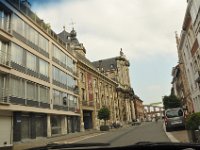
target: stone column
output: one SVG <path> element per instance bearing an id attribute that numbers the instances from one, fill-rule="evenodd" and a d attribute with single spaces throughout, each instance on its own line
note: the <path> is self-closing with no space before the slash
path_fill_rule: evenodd
<path id="1" fill-rule="evenodd" d="M 79 106 L 81 106 L 80 113 L 80 132 L 84 132 L 85 131 L 84 127 L 83 116 L 82 104 Z"/>

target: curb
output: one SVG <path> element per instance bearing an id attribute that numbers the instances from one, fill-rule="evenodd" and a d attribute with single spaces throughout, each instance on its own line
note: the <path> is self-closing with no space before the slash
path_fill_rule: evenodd
<path id="1" fill-rule="evenodd" d="M 166 132 L 165 125 L 163 122 L 163 129 L 165 133 L 170 140 L 171 142 L 176 143 L 180 143 L 180 141 L 173 136 L 170 132 Z"/>

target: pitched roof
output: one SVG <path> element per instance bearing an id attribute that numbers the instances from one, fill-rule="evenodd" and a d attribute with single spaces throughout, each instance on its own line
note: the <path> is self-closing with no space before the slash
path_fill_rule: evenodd
<path id="1" fill-rule="evenodd" d="M 117 57 L 113 57 L 115 58 L 110 58 L 97 61 L 92 62 L 95 67 L 101 69 L 102 68 L 106 71 L 112 69 L 117 69 L 117 60 L 116 62 Z"/>
<path id="2" fill-rule="evenodd" d="M 96 68 L 91 61 L 84 56 L 75 51 L 74 50 L 76 57 L 77 55 L 77 60 L 82 62 L 86 64 L 95 70 L 96 70 Z"/>
<path id="3" fill-rule="evenodd" d="M 69 36 L 70 38 L 70 33 L 65 30 L 64 29 L 61 33 L 57 34 L 63 41 L 64 42 L 69 43 L 70 41 Z"/>

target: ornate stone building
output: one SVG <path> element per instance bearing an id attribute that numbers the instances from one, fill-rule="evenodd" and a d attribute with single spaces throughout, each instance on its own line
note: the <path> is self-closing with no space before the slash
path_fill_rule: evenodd
<path id="1" fill-rule="evenodd" d="M 105 59 L 93 62 L 93 63 L 97 70 L 99 70 L 99 71 L 118 83 L 118 85 L 116 88 L 117 96 L 117 100 L 116 100 L 119 105 L 118 106 L 116 105 L 115 109 L 118 115 L 117 114 L 117 119 L 124 122 L 129 122 L 133 120 L 135 116 L 134 113 L 135 113 L 134 108 L 134 102 L 133 104 L 134 98 L 134 92 L 132 88 L 131 87 L 129 72 L 129 68 L 130 64 L 128 60 L 126 58 L 121 49 L 120 54 L 120 56 L 112 58 Z"/>
<path id="2" fill-rule="evenodd" d="M 78 61 L 77 65 L 78 71 L 79 80 L 78 82 L 80 106 L 81 118 L 81 132 L 85 129 L 98 129 L 101 123 L 101 122 L 97 117 L 98 111 L 102 106 L 106 106 L 110 109 L 111 113 L 111 117 L 110 122 L 112 122 L 116 121 L 117 112 L 116 111 L 115 106 L 119 104 L 116 102 L 116 89 L 117 85 L 118 85 L 116 81 L 112 80 L 107 76 L 105 74 L 98 71 L 93 64 L 93 63 L 88 60 L 85 55 L 86 51 L 84 47 L 77 39 L 75 30 L 74 29 L 69 33 L 64 30 L 58 35 L 64 40 L 62 41 L 67 42 L 71 50 L 77 59 Z"/>

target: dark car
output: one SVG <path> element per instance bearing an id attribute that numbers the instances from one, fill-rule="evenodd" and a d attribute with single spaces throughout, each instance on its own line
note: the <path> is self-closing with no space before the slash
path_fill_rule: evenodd
<path id="1" fill-rule="evenodd" d="M 165 112 L 165 123 L 166 131 L 168 132 L 175 128 L 180 127 L 184 128 L 185 126 L 185 119 L 184 112 L 182 108 L 170 108 L 172 109 L 167 109 Z"/>

